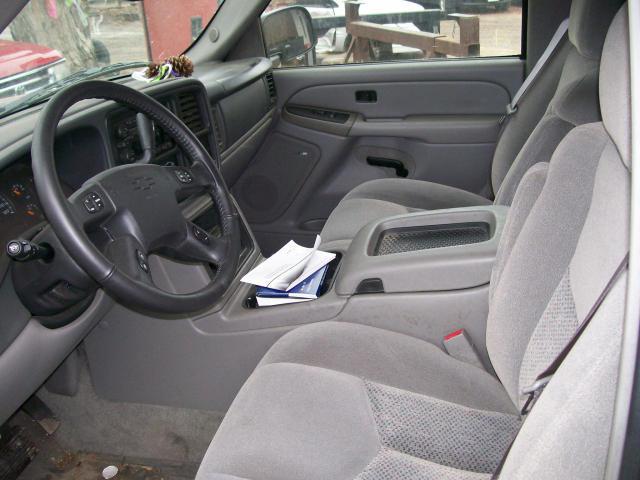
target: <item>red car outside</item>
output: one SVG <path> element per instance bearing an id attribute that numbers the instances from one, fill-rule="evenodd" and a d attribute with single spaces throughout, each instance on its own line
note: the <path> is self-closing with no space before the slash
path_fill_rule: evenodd
<path id="1" fill-rule="evenodd" d="M 28 43 L 0 39 L 0 99 L 4 100 L 8 98 L 23 95 L 46 86 L 56 80 L 58 67 L 63 64 L 65 60 L 61 53 L 45 46 Z"/>

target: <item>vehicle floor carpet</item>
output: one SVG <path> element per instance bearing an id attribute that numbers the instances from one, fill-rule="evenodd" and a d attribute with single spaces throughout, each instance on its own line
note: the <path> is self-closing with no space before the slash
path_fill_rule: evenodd
<path id="1" fill-rule="evenodd" d="M 37 394 L 54 413 L 60 421 L 60 426 L 55 433 L 56 440 L 66 448 L 72 451 L 94 452 L 131 458 L 160 459 L 165 462 L 200 462 L 224 415 L 218 412 L 161 406 L 110 401 L 96 396 L 86 362 L 83 359 L 78 392 L 74 397 L 54 394 L 43 388 Z"/>
<path id="2" fill-rule="evenodd" d="M 103 479 L 102 472 L 107 466 L 115 466 L 119 470 L 113 480 L 182 480 L 193 479 L 197 471 L 198 462 L 170 462 L 126 456 L 105 454 L 83 451 L 72 451 L 62 446 L 57 440 L 54 435 L 50 436 L 33 420 L 27 415 L 20 411 L 9 421 L 9 425 L 20 430 L 20 440 L 28 445 L 29 452 L 32 459 L 18 477 L 7 477 L 19 480 L 95 480 Z"/>

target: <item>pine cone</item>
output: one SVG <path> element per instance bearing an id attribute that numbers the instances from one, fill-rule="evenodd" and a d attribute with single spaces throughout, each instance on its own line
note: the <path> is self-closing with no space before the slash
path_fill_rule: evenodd
<path id="1" fill-rule="evenodd" d="M 160 70 L 160 65 L 152 62 L 148 66 L 145 72 L 145 76 L 148 78 L 154 78 L 159 74 Z"/>
<path id="2" fill-rule="evenodd" d="M 165 60 L 165 63 L 171 63 L 173 70 L 178 76 L 183 77 L 190 77 L 194 70 L 193 62 L 185 55 L 181 55 L 177 56 L 173 56 L 169 57 Z"/>

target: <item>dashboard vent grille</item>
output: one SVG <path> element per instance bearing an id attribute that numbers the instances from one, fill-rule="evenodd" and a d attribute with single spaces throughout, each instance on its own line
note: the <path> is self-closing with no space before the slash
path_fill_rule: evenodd
<path id="1" fill-rule="evenodd" d="M 272 72 L 268 72 L 265 76 L 265 78 L 271 103 L 272 105 L 276 103 L 277 97 L 277 92 L 273 74 Z"/>
<path id="2" fill-rule="evenodd" d="M 218 148 L 218 152 L 222 152 L 226 149 L 226 144 L 222 127 L 222 120 L 218 106 L 215 104 L 211 104 L 213 116 L 212 115 L 214 135 L 216 143 Z"/>
<path id="3" fill-rule="evenodd" d="M 183 93 L 178 96 L 179 117 L 191 131 L 198 134 L 206 129 L 201 113 L 196 96 L 191 93 Z"/>

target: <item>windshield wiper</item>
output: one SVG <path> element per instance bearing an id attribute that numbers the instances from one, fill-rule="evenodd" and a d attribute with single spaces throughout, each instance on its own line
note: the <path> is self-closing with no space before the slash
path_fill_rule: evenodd
<path id="1" fill-rule="evenodd" d="M 4 116 L 40 103 L 48 99 L 60 90 L 70 85 L 81 81 L 105 76 L 129 69 L 145 67 L 148 66 L 148 62 L 127 62 L 123 63 L 117 63 L 101 67 L 95 67 L 80 71 L 65 77 L 15 101 L 10 103 L 3 107 L 0 107 L 0 116 Z"/>

